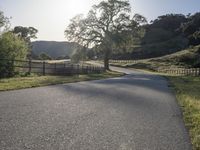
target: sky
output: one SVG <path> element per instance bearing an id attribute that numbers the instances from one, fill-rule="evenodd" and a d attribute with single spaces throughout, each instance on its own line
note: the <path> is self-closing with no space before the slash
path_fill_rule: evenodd
<path id="1" fill-rule="evenodd" d="M 60 41 L 67 41 L 64 35 L 64 31 L 69 23 L 71 18 L 72 18 L 77 14 L 87 14 L 92 5 L 97 4 L 102 0 L 0 0 L 0 10 L 3 11 L 5 16 L 11 17 L 10 21 L 12 25 L 12 29 L 15 26 L 24 26 L 28 27 L 30 26 L 34 27 L 39 30 L 38 36 L 37 40 Z M 157 18 L 157 16 L 172 13 L 179 13 L 186 14 L 191 13 L 200 12 L 200 0 L 129 0 L 131 4 L 132 9 L 132 13 L 138 13 L 146 17 L 150 21 Z"/>

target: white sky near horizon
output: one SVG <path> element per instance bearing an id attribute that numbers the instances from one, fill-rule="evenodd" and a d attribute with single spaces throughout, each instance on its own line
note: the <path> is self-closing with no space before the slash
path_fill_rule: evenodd
<path id="1" fill-rule="evenodd" d="M 64 31 L 69 23 L 71 18 L 78 14 L 82 13 L 86 14 L 88 12 L 92 5 L 97 4 L 102 0 L 0 0 L 0 8 L 4 13 L 4 15 L 8 17 L 12 17 L 11 20 L 12 27 L 17 26 L 32 26 L 38 29 L 39 31 L 37 40 L 66 41 L 66 39 L 64 36 Z M 131 5 L 132 7 L 133 13 L 139 13 L 145 16 L 149 21 L 156 18 L 157 16 L 162 15 L 169 13 L 182 13 L 186 14 L 195 12 L 200 11 L 200 1 L 198 0 L 138 0 L 130 0 Z"/>

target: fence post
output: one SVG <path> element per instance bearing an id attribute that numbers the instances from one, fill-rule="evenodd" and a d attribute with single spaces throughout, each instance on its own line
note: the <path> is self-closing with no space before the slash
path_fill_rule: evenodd
<path id="1" fill-rule="evenodd" d="M 86 66 L 86 72 L 87 74 L 90 73 L 89 69 L 91 68 L 88 66 Z"/>
<path id="2" fill-rule="evenodd" d="M 56 67 L 57 67 L 55 62 L 54 66 L 55 74 L 57 69 Z"/>
<path id="3" fill-rule="evenodd" d="M 31 59 L 29 59 L 29 71 L 28 71 L 30 75 L 31 71 L 31 62 L 32 64 Z"/>
<path id="4" fill-rule="evenodd" d="M 200 68 L 198 68 L 198 76 L 200 76 Z"/>
<path id="5" fill-rule="evenodd" d="M 63 67 L 62 71 L 63 69 L 62 74 L 65 75 L 66 73 L 66 69 L 65 71 L 66 66 L 64 61 L 63 66 Z"/>
<path id="6" fill-rule="evenodd" d="M 79 71 L 80 73 L 79 68 L 79 63 L 77 66 L 77 72 L 78 76 L 80 74 Z"/>
<path id="7" fill-rule="evenodd" d="M 193 76 L 195 76 L 195 67 L 193 70 Z"/>
<path id="8" fill-rule="evenodd" d="M 195 76 L 198 76 L 198 70 L 199 69 L 195 68 Z"/>
<path id="9" fill-rule="evenodd" d="M 43 74 L 45 77 L 45 61 L 43 61 Z"/>

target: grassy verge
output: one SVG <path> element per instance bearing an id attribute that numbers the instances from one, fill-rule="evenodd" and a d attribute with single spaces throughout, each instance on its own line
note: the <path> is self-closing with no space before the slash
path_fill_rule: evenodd
<path id="1" fill-rule="evenodd" d="M 186 127 L 189 129 L 191 140 L 193 147 L 194 150 L 200 150 L 200 78 L 198 77 L 187 77 L 167 76 L 174 88 L 176 92 L 176 96 L 179 103 L 183 111 L 183 114 Z"/>
<path id="2" fill-rule="evenodd" d="M 17 77 L 4 79 L 0 79 L 0 91 L 4 91 L 11 90 L 27 88 L 43 86 L 50 85 L 67 83 L 78 82 L 80 81 L 95 80 L 108 78 L 121 76 L 124 74 L 122 73 L 110 71 L 106 71 L 108 72 L 97 74 L 78 75 L 70 76 L 37 76 L 21 77 Z"/>

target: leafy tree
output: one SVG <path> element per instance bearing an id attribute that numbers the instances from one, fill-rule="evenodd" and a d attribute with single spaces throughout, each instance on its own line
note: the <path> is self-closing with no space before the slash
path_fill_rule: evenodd
<path id="1" fill-rule="evenodd" d="M 128 25 L 126 30 L 123 30 L 120 32 L 113 33 L 114 49 L 118 51 L 116 51 L 112 52 L 115 54 L 119 54 L 119 53 L 123 54 L 125 53 L 129 53 L 133 51 L 133 47 L 137 46 L 135 45 L 140 45 L 141 41 L 145 34 L 145 30 L 144 26 L 148 23 L 147 22 L 146 18 L 139 14 L 135 14 Z"/>
<path id="2" fill-rule="evenodd" d="M 158 18 L 154 20 L 150 26 L 152 28 L 161 28 L 168 31 L 175 32 L 176 32 L 176 31 L 180 26 L 183 23 L 187 21 L 187 19 L 185 15 L 181 14 L 167 14 L 165 15 L 159 16 Z"/>
<path id="3" fill-rule="evenodd" d="M 81 61 L 87 60 L 87 53 L 88 49 L 86 47 L 82 47 L 78 46 L 80 47 L 76 47 L 76 49 L 74 53 L 73 55 L 72 53 L 71 60 L 71 61 L 75 63 L 79 63 Z"/>
<path id="4" fill-rule="evenodd" d="M 52 59 L 49 55 L 45 53 L 41 53 L 39 56 L 39 59 L 44 60 L 52 60 Z"/>
<path id="5" fill-rule="evenodd" d="M 13 33 L 15 34 L 26 41 L 29 46 L 29 49 L 28 58 L 32 58 L 34 57 L 31 50 L 31 39 L 35 39 L 37 38 L 36 34 L 38 33 L 38 30 L 33 27 L 27 27 L 17 26 L 13 29 Z"/>
<path id="6" fill-rule="evenodd" d="M 77 16 L 72 19 L 70 24 L 66 30 L 65 29 L 65 34 L 69 41 L 76 42 L 84 46 L 89 47 L 94 47 L 100 50 L 101 50 L 104 55 L 104 65 L 105 69 L 109 69 L 109 60 L 112 53 L 112 52 L 116 50 L 116 43 L 114 38 L 121 33 L 129 29 L 131 24 L 130 13 L 131 10 L 130 5 L 128 0 L 106 0 L 108 1 L 103 1 L 98 4 L 99 5 L 94 5 L 92 8 L 89 12 L 86 18 L 82 15 Z"/>
<path id="7" fill-rule="evenodd" d="M 21 37 L 26 41 L 29 43 L 31 39 L 36 39 L 37 38 L 36 34 L 38 33 L 38 30 L 33 27 L 28 27 L 16 26 L 13 31 L 13 33 L 14 33 Z"/>
<path id="8" fill-rule="evenodd" d="M 178 29 L 179 28 L 181 24 L 185 23 L 187 20 L 187 19 L 184 15 L 180 14 L 166 14 L 168 15 L 164 15 L 160 16 L 156 19 L 150 24 L 146 26 L 146 33 L 143 39 L 142 40 L 142 44 L 149 44 L 163 42 L 171 39 L 177 36 L 180 36 L 180 32 L 179 34 Z"/>
<path id="9" fill-rule="evenodd" d="M 11 32 L 6 32 L 5 34 L 4 32 L 0 38 L 0 73 L 0 77 L 8 77 L 13 76 L 15 71 L 14 66 L 16 62 L 13 61 L 19 59 L 21 60 L 26 59 L 27 54 L 28 50 L 28 46 L 26 42 L 22 39 L 18 37 L 14 34 Z"/>
<path id="10" fill-rule="evenodd" d="M 9 26 L 9 19 L 6 17 L 4 15 L 2 11 L 0 11 L 0 36 L 3 32 L 3 30 L 7 29 Z"/>
<path id="11" fill-rule="evenodd" d="M 182 24 L 180 28 L 180 29 L 189 40 L 190 41 L 190 45 L 196 45 L 200 44 L 200 12 L 198 13 L 197 13 L 193 15 L 188 16 L 188 20 L 187 22 Z"/>
<path id="12" fill-rule="evenodd" d="M 55 59 L 57 60 L 70 59 L 70 56 L 66 55 L 62 55 L 64 56 L 60 56 Z"/>

